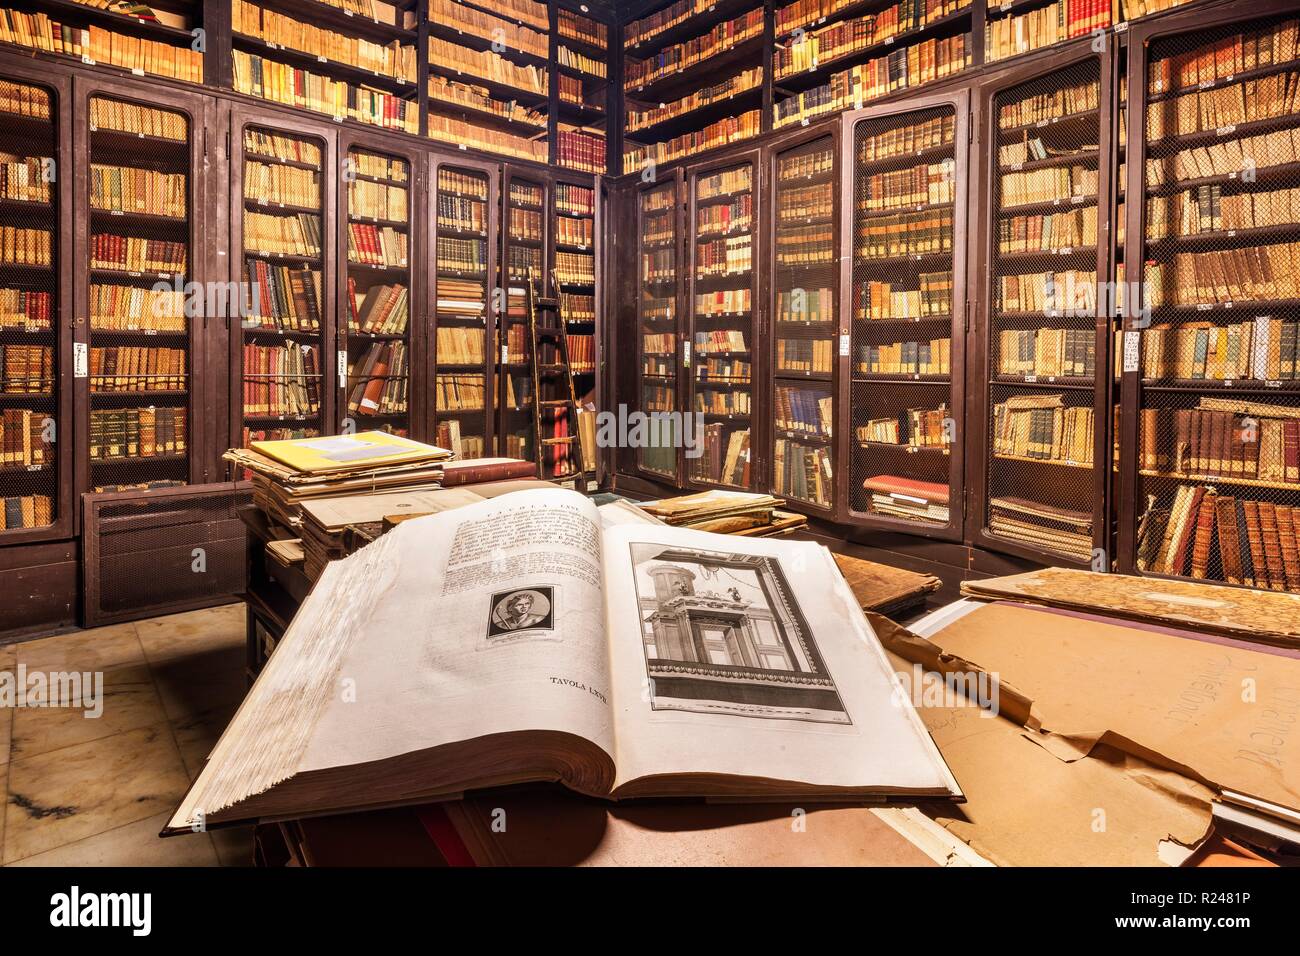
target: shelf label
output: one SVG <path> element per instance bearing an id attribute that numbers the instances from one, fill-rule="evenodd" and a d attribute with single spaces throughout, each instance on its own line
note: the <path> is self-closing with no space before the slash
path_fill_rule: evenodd
<path id="1" fill-rule="evenodd" d="M 74 378 L 84 378 L 88 377 L 88 344 L 78 342 L 73 344 L 74 366 Z"/>
<path id="2" fill-rule="evenodd" d="M 500 351 L 500 364 L 505 365 L 509 362 L 508 344 L 502 344 Z"/>
<path id="3" fill-rule="evenodd" d="M 688 340 L 684 340 L 682 344 L 683 346 L 683 368 L 689 368 L 691 364 L 691 342 Z"/>
<path id="4" fill-rule="evenodd" d="M 339 350 L 337 353 L 337 375 L 340 381 L 345 380 L 347 376 L 347 355 L 346 350 Z"/>
<path id="5" fill-rule="evenodd" d="M 1139 371 L 1140 363 L 1140 330 L 1125 330 L 1123 344 L 1123 371 L 1127 373 Z"/>
<path id="6" fill-rule="evenodd" d="M 845 357 L 850 356 L 850 335 L 842 333 L 839 338 L 839 355 Z"/>

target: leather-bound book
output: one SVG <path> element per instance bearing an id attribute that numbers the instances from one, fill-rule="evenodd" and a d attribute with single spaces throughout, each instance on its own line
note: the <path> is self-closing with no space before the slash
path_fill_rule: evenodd
<path id="1" fill-rule="evenodd" d="M 1214 501 L 1217 521 L 1220 561 L 1224 579 L 1231 584 L 1242 584 L 1241 542 L 1237 533 L 1237 512 L 1235 499 L 1227 496 L 1215 496 Z"/>
<path id="2" fill-rule="evenodd" d="M 1260 535 L 1264 551 L 1269 587 L 1274 590 L 1285 590 L 1285 576 L 1279 534 L 1274 505 L 1269 502 L 1257 502 L 1260 528 Z"/>
<path id="3" fill-rule="evenodd" d="M 1276 505 L 1274 509 L 1279 536 L 1286 590 L 1300 592 L 1300 553 L 1297 549 L 1295 529 L 1295 509 L 1282 505 Z"/>
<path id="4" fill-rule="evenodd" d="M 1190 573 L 1193 578 L 1204 579 L 1207 575 L 1211 547 L 1214 539 L 1215 517 L 1215 502 L 1216 496 L 1210 493 L 1205 493 L 1202 498 L 1196 515 Z"/>
<path id="5" fill-rule="evenodd" d="M 1268 572 L 1262 535 L 1258 503 L 1254 501 L 1244 501 L 1243 505 L 1248 533 L 1248 541 L 1254 573 L 1253 578 L 1254 587 L 1268 588 Z"/>
<path id="6" fill-rule="evenodd" d="M 1244 501 L 1238 499 L 1235 504 L 1235 510 L 1237 529 L 1238 551 L 1241 563 L 1241 583 L 1252 587 L 1256 586 L 1256 573 L 1250 541 Z"/>

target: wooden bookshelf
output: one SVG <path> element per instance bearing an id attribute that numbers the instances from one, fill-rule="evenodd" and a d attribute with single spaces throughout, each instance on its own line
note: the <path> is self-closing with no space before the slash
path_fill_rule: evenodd
<path id="1" fill-rule="evenodd" d="M 534 296 L 547 295 L 550 287 L 548 245 L 551 223 L 548 219 L 551 197 L 548 181 L 535 174 L 507 166 L 504 172 L 501 194 L 502 247 L 499 286 L 505 290 L 505 314 L 498 317 L 495 357 L 497 363 L 499 419 L 496 426 L 499 454 L 537 461 L 533 419 L 532 364 L 540 359 L 533 354 L 528 322 L 529 289 L 531 284 Z"/>
<path id="2" fill-rule="evenodd" d="M 702 448 L 698 457 L 686 457 L 687 479 L 696 486 L 747 489 L 757 483 L 755 428 L 759 410 L 755 403 L 756 311 L 759 304 L 758 204 L 761 157 L 755 150 L 688 170 L 689 278 L 687 289 L 689 360 L 683 359 L 689 382 L 687 408 L 703 423 Z"/>
<path id="3" fill-rule="evenodd" d="M 962 435 L 965 360 L 965 249 L 959 238 L 967 234 L 965 180 L 956 171 L 967 166 L 968 107 L 964 94 L 928 97 L 846 115 L 844 148 L 853 150 L 852 181 L 843 194 L 853 202 L 852 274 L 849 294 L 851 334 L 847 391 L 851 410 L 847 506 L 851 518 L 866 525 L 955 540 L 963 534 Z M 824 365 L 810 373 L 829 379 L 835 359 L 828 352 Z"/>
<path id="4" fill-rule="evenodd" d="M 640 410 L 648 415 L 680 413 L 678 393 L 678 363 L 685 347 L 679 290 L 681 179 L 675 174 L 636 190 L 636 230 L 637 242 L 637 394 Z M 676 415 L 673 420 L 663 419 L 667 424 L 649 430 L 648 445 L 636 450 L 637 470 L 653 480 L 677 482 L 679 474 L 679 459 L 680 417 Z"/>
<path id="5" fill-rule="evenodd" d="M 336 243 L 328 228 L 327 197 L 331 182 L 332 138 L 307 128 L 287 130 L 250 116 L 237 119 L 239 173 L 232 206 L 234 232 L 239 238 L 239 269 L 251 292 L 238 320 L 238 395 L 239 443 L 246 448 L 251 441 L 309 437 L 334 433 L 333 368 L 331 360 L 334 338 L 330 324 Z M 298 248 L 265 249 L 276 228 L 293 230 L 304 239 Z"/>
<path id="6" fill-rule="evenodd" d="M 1300 225 L 1286 199 L 1300 184 L 1291 137 L 1300 122 L 1277 95 L 1300 74 L 1299 24 L 1294 8 L 1276 3 L 1253 8 L 1254 17 L 1184 13 L 1134 28 L 1143 43 L 1129 64 L 1128 194 L 1146 200 L 1128 203 L 1126 228 L 1140 239 L 1126 246 L 1125 269 L 1145 280 L 1151 322 L 1133 316 L 1124 333 L 1137 352 L 1123 367 L 1125 394 L 1132 397 L 1125 433 L 1120 537 L 1125 566 L 1143 574 L 1201 579 L 1300 593 L 1300 570 L 1295 531 L 1300 519 L 1300 381 L 1295 360 L 1300 314 L 1292 270 L 1275 273 L 1267 286 L 1254 270 L 1300 240 Z M 1259 169 L 1243 176 L 1231 161 L 1240 149 L 1258 159 Z M 1197 110 L 1216 109 L 1212 123 Z"/>

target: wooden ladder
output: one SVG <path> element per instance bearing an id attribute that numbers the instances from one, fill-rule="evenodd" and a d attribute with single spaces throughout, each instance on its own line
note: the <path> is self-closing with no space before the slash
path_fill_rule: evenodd
<path id="1" fill-rule="evenodd" d="M 574 489 L 585 491 L 591 472 L 586 470 L 580 434 L 577 397 L 570 363 L 566 328 L 561 320 L 558 297 L 539 296 L 536 270 L 529 269 L 526 290 L 531 347 L 531 368 L 533 380 L 533 414 L 535 445 L 539 477 L 567 484 L 572 482 Z M 569 433 L 560 437 L 543 437 L 543 411 L 564 409 Z M 543 399 L 542 384 L 563 376 L 566 397 Z M 561 446 L 567 449 L 567 460 L 573 471 L 555 475 L 551 452 Z M 556 361 L 543 363 L 541 344 L 554 342 Z"/>

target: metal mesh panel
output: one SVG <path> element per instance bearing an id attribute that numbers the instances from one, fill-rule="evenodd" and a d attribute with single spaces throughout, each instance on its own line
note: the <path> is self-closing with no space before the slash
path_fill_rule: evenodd
<path id="1" fill-rule="evenodd" d="M 322 433 L 325 362 L 323 304 L 327 290 L 324 266 L 329 243 L 323 232 L 323 140 L 286 134 L 267 127 L 246 127 L 243 132 L 242 256 L 245 281 L 250 285 L 249 306 L 241 318 L 241 438 L 245 447 L 252 441 L 313 437 Z"/>
<path id="2" fill-rule="evenodd" d="M 544 257 L 545 241 L 545 186 L 540 182 L 511 178 L 503 195 L 506 254 L 503 263 L 506 274 L 507 311 L 497 328 L 498 367 L 505 392 L 501 401 L 499 450 L 504 454 L 529 460 L 537 459 L 534 431 L 531 369 L 534 359 L 529 333 L 527 286 L 532 281 L 535 295 L 545 295 Z M 557 398 L 556 385 L 563 384 L 552 375 L 541 381 L 543 402 Z M 548 407 L 543 414 L 542 427 L 546 438 L 555 426 L 553 410 Z"/>
<path id="3" fill-rule="evenodd" d="M 487 410 L 486 393 L 487 348 L 486 327 L 488 286 L 489 178 L 483 171 L 441 166 L 436 173 L 436 271 L 435 408 L 436 443 L 466 458 L 485 456 Z"/>
<path id="4" fill-rule="evenodd" d="M 824 136 L 778 154 L 775 163 L 775 228 L 773 284 L 775 298 L 773 355 L 775 368 L 773 466 L 775 492 L 825 509 L 833 506 L 833 447 L 832 443 L 835 348 L 838 320 L 835 312 L 838 266 L 836 247 L 834 205 L 836 170 L 833 138 Z"/>
<path id="5" fill-rule="evenodd" d="M 1295 16 L 1228 25 L 1153 42 L 1146 77 L 1144 292 L 1151 312 L 1132 324 L 1140 328 L 1139 492 L 1138 569 L 1149 573 L 1209 579 L 1278 590 L 1300 591 L 1300 363 L 1297 359 L 1297 329 L 1300 325 L 1300 116 L 1288 103 L 1300 79 Z"/>
<path id="6" fill-rule="evenodd" d="M 676 186 L 670 182 L 640 193 L 639 299 L 641 410 L 648 414 L 676 411 L 677 335 Z M 638 450 L 638 464 L 642 470 L 676 480 L 676 436 L 654 428 L 648 443 Z"/>
<path id="7" fill-rule="evenodd" d="M 192 381 L 190 299 L 186 289 L 193 252 L 189 242 L 191 205 L 190 122 L 186 114 L 97 95 L 90 100 L 90 230 L 91 236 L 89 344 L 90 406 L 88 427 L 91 488 L 97 492 L 186 485 L 190 471 L 190 385 Z M 213 302 L 204 302 L 204 311 L 213 310 Z"/>
<path id="8" fill-rule="evenodd" d="M 691 311 L 692 342 L 691 411 L 704 416 L 703 450 L 698 457 L 688 459 L 690 479 L 699 482 L 746 488 L 750 485 L 754 268 L 753 256 L 756 221 L 754 199 L 754 166 L 748 162 L 694 177 L 694 203 Z"/>
<path id="9" fill-rule="evenodd" d="M 40 87 L 0 79 L 0 152 L 4 175 L 0 195 L 0 365 L 0 533 L 47 526 L 55 522 L 59 500 L 57 456 L 58 422 L 58 196 L 54 175 L 57 106 L 51 93 Z"/>
<path id="10" fill-rule="evenodd" d="M 1094 509 L 1093 472 L 1095 403 L 1100 91 L 1098 62 L 1091 59 L 998 94 L 992 103 L 995 129 L 990 331 L 988 336 L 989 406 L 986 410 L 987 460 L 986 528 L 994 535 L 1038 551 L 1084 562 L 1092 559 Z"/>
<path id="11" fill-rule="evenodd" d="M 955 198 L 955 109 L 945 107 L 860 122 L 855 130 L 852 375 L 853 455 L 850 470 L 851 505 L 854 511 L 907 523 L 949 524 L 949 466 L 952 429 L 951 355 Z"/>
<path id="12" fill-rule="evenodd" d="M 596 284 L 596 189 L 559 181 L 555 186 L 553 226 L 557 259 L 557 278 L 561 326 L 564 332 L 575 396 L 581 408 L 588 404 L 596 407 L 596 327 L 595 318 Z M 582 447 L 574 446 L 569 469 L 595 472 L 596 450 L 590 430 L 584 434 Z M 577 459 L 580 452 L 586 460 Z M 580 417 L 590 413 L 581 411 Z M 570 449 L 559 446 L 564 452 Z"/>
<path id="13" fill-rule="evenodd" d="M 140 616 L 180 605 L 211 603 L 243 590 L 245 558 L 245 531 L 236 509 L 251 502 L 250 493 L 225 486 L 205 488 L 202 493 L 158 496 L 97 504 L 87 515 L 88 531 L 98 545 L 92 559 L 87 561 L 87 624 L 94 624 L 108 617 Z"/>
<path id="14" fill-rule="evenodd" d="M 345 424 L 352 422 L 356 430 L 378 429 L 400 435 L 409 434 L 409 305 L 412 258 L 410 231 L 411 214 L 410 165 L 406 159 L 352 148 L 343 167 L 347 193 L 348 264 L 345 308 L 346 326 L 347 381 L 345 403 L 339 414 Z"/>

